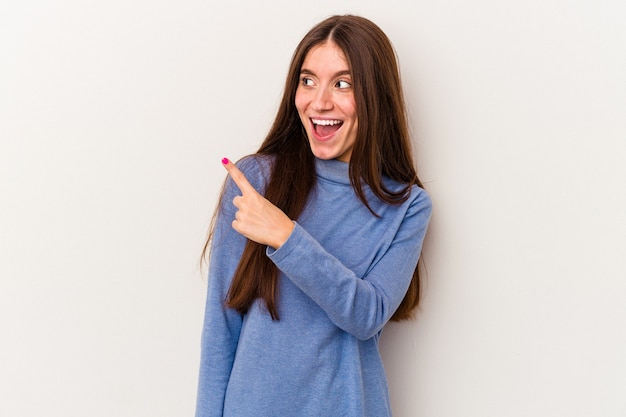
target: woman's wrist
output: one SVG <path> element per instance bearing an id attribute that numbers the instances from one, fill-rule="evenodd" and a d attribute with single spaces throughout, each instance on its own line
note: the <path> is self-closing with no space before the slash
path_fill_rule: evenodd
<path id="1" fill-rule="evenodd" d="M 277 229 L 276 238 L 268 245 L 275 250 L 279 249 L 290 237 L 295 227 L 295 222 L 290 219 L 286 223 L 285 221 L 284 225 Z"/>

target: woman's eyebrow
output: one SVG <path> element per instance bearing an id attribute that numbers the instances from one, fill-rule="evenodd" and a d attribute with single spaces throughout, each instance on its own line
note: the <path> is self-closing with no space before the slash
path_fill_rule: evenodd
<path id="1" fill-rule="evenodd" d="M 333 73 L 333 78 L 345 75 L 351 75 L 350 70 L 349 70 L 345 69 L 347 70 L 343 70 L 336 72 L 334 75 Z M 315 75 L 315 73 L 309 69 L 303 68 L 300 72 L 301 75 Z"/>

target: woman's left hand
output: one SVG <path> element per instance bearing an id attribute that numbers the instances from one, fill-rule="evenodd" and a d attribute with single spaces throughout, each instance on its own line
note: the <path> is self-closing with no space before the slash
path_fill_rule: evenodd
<path id="1" fill-rule="evenodd" d="M 247 238 L 261 244 L 277 249 L 288 239 L 295 226 L 292 220 L 281 210 L 257 192 L 244 175 L 229 159 L 225 158 L 221 161 L 242 194 L 234 198 L 233 203 L 238 210 L 232 223 L 233 229 Z"/>

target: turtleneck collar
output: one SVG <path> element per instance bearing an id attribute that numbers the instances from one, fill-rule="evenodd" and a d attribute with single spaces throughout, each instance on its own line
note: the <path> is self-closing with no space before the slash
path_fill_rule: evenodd
<path id="1" fill-rule="evenodd" d="M 316 174 L 320 177 L 333 182 L 350 185 L 349 170 L 349 163 L 335 159 L 329 160 L 323 160 L 315 157 Z"/>

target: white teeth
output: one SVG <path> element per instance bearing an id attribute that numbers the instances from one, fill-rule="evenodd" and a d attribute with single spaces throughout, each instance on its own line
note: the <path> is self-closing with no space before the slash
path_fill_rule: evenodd
<path id="1" fill-rule="evenodd" d="M 334 125 L 340 124 L 343 122 L 340 120 L 327 120 L 315 119 L 311 119 L 313 123 L 313 124 L 329 126 Z"/>

